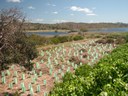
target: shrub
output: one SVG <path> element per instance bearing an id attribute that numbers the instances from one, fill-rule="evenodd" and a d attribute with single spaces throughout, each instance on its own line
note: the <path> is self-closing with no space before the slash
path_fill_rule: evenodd
<path id="1" fill-rule="evenodd" d="M 51 41 L 53 44 L 57 44 L 61 42 L 60 41 L 56 36 L 56 38 L 52 38 Z"/>
<path id="2" fill-rule="evenodd" d="M 82 66 L 81 66 L 77 69 L 75 71 L 75 75 L 78 76 L 82 76 L 86 77 L 89 76 L 90 73 L 92 69 L 92 67 L 86 64 Z"/>
<path id="3" fill-rule="evenodd" d="M 74 39 L 75 41 L 84 39 L 84 37 L 79 35 L 77 35 L 73 37 L 73 41 Z"/>
<path id="4" fill-rule="evenodd" d="M 71 73 L 67 72 L 64 76 L 63 78 L 63 82 L 68 81 L 70 81 L 74 79 L 75 77 L 76 76 Z"/>
<path id="5" fill-rule="evenodd" d="M 23 32 L 23 27 L 24 21 L 25 21 L 23 16 L 21 12 L 21 11 L 16 8 L 10 8 L 12 9 L 8 9 L 2 10 L 0 12 L 0 20 L 1 20 L 0 22 L 2 26 L 0 26 L 0 35 L 1 33 L 0 42 L 0 71 L 8 67 L 7 65 L 9 65 L 13 63 L 20 64 L 21 66 L 25 66 L 25 64 L 27 64 L 31 65 L 30 60 L 34 59 L 37 55 L 35 47 L 33 43 L 29 41 L 28 41 L 26 36 Z M 28 65 L 27 67 L 29 67 Z"/>
<path id="6" fill-rule="evenodd" d="M 107 39 L 100 39 L 96 41 L 96 43 L 100 43 L 104 44 L 108 43 L 111 44 L 109 43 L 114 43 L 114 39 L 110 38 L 105 38 Z"/>

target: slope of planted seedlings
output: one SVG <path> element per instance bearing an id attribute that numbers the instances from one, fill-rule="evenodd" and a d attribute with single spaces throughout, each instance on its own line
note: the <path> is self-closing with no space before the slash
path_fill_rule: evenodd
<path id="1" fill-rule="evenodd" d="M 83 65 L 75 70 L 75 74 L 69 73 L 65 74 L 65 75 L 63 78 L 63 82 L 56 84 L 52 91 L 51 90 L 50 96 L 128 96 L 128 44 L 123 44 L 125 45 L 122 45 L 113 50 L 111 54 L 106 56 L 102 59 L 94 66 L 93 67 L 89 65 Z"/>
<path id="2" fill-rule="evenodd" d="M 1 77 L 0 84 L 0 96 L 7 92 L 13 94 L 11 93 L 15 93 L 17 90 L 17 94 L 24 96 L 26 96 L 30 94 L 34 96 L 47 96 L 49 92 L 53 87 L 56 82 L 56 84 L 62 81 L 62 78 L 66 72 L 71 72 L 72 74 L 74 71 L 76 75 L 73 75 L 69 73 L 69 75 L 65 75 L 64 79 L 63 79 L 65 83 L 60 84 L 60 86 L 57 86 L 52 93 L 58 94 L 60 91 L 59 95 L 61 96 L 62 94 L 66 95 L 75 92 L 81 93 L 82 91 L 86 89 L 81 89 L 84 88 L 80 85 L 85 85 L 90 86 L 94 83 L 93 79 L 94 77 L 92 72 L 87 74 L 83 77 L 80 77 L 86 72 L 81 72 L 82 69 L 75 72 L 75 70 L 76 69 L 80 66 L 87 63 L 90 65 L 92 65 L 99 61 L 99 59 L 111 52 L 116 46 L 117 45 L 109 44 L 101 44 L 95 43 L 95 39 L 92 40 L 87 40 L 77 41 L 71 42 L 68 46 L 64 43 L 58 46 L 57 45 L 51 49 L 47 49 L 45 50 L 43 49 L 39 51 L 39 55 L 38 58 L 30 62 L 34 63 L 34 67 L 32 71 L 28 71 L 23 68 L 25 67 L 15 66 L 17 65 L 9 66 L 11 67 L 7 70 L 2 71 L 1 74 L 0 79 Z M 87 72 L 93 69 L 90 69 L 90 66 L 86 66 Z M 91 76 L 92 74 L 93 78 L 90 77 L 86 79 L 85 77 L 89 76 Z M 76 76 L 80 73 L 82 75 L 80 76 Z M 69 91 L 69 89 L 71 89 L 69 93 L 64 93 Z M 84 84 L 80 83 L 78 82 L 83 82 L 84 80 Z M 74 86 L 78 87 L 78 89 L 77 90 Z M 87 89 L 89 88 L 91 87 L 87 87 Z M 59 88 L 61 89 L 56 89 Z M 81 96 L 83 95 L 78 95 Z"/>

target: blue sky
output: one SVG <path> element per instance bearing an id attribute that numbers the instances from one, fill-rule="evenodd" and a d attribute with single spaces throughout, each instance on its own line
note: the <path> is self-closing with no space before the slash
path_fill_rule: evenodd
<path id="1" fill-rule="evenodd" d="M 26 17 L 26 19 L 32 22 L 45 23 L 52 23 L 69 22 L 83 22 L 87 23 L 104 22 L 119 22 L 128 23 L 128 11 L 127 13 L 128 7 L 128 0 L 0 0 L 0 9 L 6 8 L 19 7 L 24 13 Z"/>

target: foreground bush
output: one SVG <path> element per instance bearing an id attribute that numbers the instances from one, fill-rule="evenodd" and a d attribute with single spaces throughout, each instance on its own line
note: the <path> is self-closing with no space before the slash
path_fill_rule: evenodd
<path id="1" fill-rule="evenodd" d="M 86 64 L 78 68 L 75 72 L 75 74 L 69 73 L 66 74 L 63 78 L 63 82 L 55 85 L 55 86 L 51 92 L 50 91 L 50 96 L 128 96 L 128 44 L 126 44 L 120 46 L 114 50 L 113 51 L 110 55 L 108 55 L 99 61 L 96 65 L 92 67 Z"/>
<path id="2" fill-rule="evenodd" d="M 21 64 L 19 65 L 24 66 L 29 69 L 32 69 L 32 63 L 31 65 L 30 60 L 34 59 L 37 55 L 35 47 L 32 42 L 31 43 L 23 32 L 23 25 L 25 20 L 24 19 L 23 15 L 20 10 L 19 10 L 16 8 L 10 8 L 12 9 L 8 9 L 0 10 L 0 25 L 1 23 L 0 30 L 0 71 L 7 68 L 8 66 L 9 65 L 13 63 L 14 64 Z"/>

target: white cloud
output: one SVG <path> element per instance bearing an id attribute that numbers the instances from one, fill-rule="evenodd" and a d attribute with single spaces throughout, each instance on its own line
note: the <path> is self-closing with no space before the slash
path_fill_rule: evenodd
<path id="1" fill-rule="evenodd" d="M 7 0 L 7 2 L 19 3 L 22 1 L 20 0 Z"/>
<path id="2" fill-rule="evenodd" d="M 49 3 L 46 5 L 55 7 L 57 5 Z"/>
<path id="3" fill-rule="evenodd" d="M 58 14 L 58 12 L 56 11 L 54 12 L 52 13 L 54 14 Z"/>
<path id="4" fill-rule="evenodd" d="M 32 9 L 32 10 L 36 8 L 32 6 L 29 6 L 28 9 Z"/>
<path id="5" fill-rule="evenodd" d="M 97 14 L 92 13 L 90 13 L 86 15 L 90 16 L 95 16 Z"/>
<path id="6" fill-rule="evenodd" d="M 91 15 L 92 16 L 96 15 L 93 11 L 88 8 L 83 8 L 75 6 L 71 6 L 70 9 L 73 11 L 82 12 L 86 14 L 87 15 Z"/>

